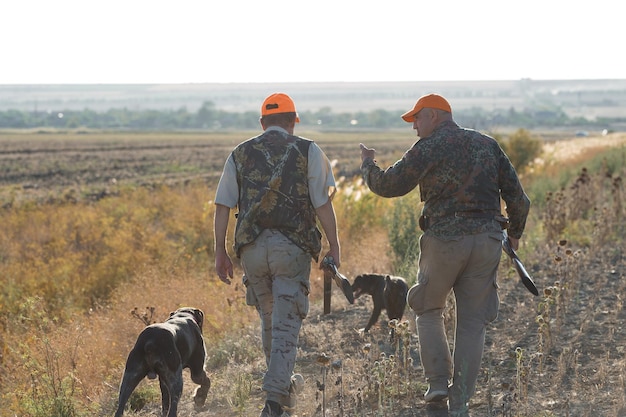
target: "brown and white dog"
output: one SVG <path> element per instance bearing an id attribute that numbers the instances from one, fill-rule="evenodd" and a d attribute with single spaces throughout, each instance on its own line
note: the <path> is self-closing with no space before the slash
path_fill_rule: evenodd
<path id="1" fill-rule="evenodd" d="M 202 329 L 204 314 L 200 309 L 185 307 L 171 313 L 167 321 L 147 326 L 139 335 L 135 345 L 129 354 L 120 388 L 118 408 L 114 417 L 122 417 L 125 405 L 133 391 L 144 377 L 155 379 L 158 374 L 162 397 L 162 416 L 176 417 L 178 403 L 182 394 L 183 384 L 182 372 L 185 367 L 190 369 L 192 381 L 199 385 L 194 392 L 194 404 L 199 407 L 204 405 L 210 386 L 210 380 L 204 369 L 206 352 L 204 341 L 202 335 Z"/>

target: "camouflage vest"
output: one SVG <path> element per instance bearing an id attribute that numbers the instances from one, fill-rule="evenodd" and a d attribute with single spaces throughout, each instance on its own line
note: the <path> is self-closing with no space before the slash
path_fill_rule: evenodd
<path id="1" fill-rule="evenodd" d="M 264 229 L 277 229 L 303 250 L 309 253 L 317 260 L 321 249 L 321 235 L 316 223 L 316 214 L 309 197 L 308 178 L 308 152 L 311 141 L 275 130 L 270 130 L 237 146 L 232 154 L 236 167 L 239 190 L 238 212 L 235 233 L 235 251 L 239 257 L 242 247 L 254 241 Z"/>

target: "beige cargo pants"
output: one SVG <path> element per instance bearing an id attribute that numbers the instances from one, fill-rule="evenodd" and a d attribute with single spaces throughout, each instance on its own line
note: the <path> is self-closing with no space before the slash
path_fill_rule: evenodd
<path id="1" fill-rule="evenodd" d="M 242 249 L 241 258 L 245 276 L 248 282 L 247 302 L 251 305 L 255 305 L 260 315 L 262 341 L 267 367 L 263 382 L 263 387 L 268 399 L 285 406 L 290 406 L 289 390 L 296 359 L 299 333 L 302 323 L 309 311 L 309 279 L 311 267 L 311 255 L 305 252 L 277 230 L 266 230 L 251 244 L 247 245 Z"/>
<path id="2" fill-rule="evenodd" d="M 450 410 L 467 408 L 469 400 L 474 393 L 482 358 L 487 324 L 496 319 L 499 306 L 496 280 L 497 270 L 501 257 L 503 233 L 483 233 L 444 240 L 425 233 L 420 239 L 420 249 L 418 281 L 408 292 L 407 302 L 417 315 L 416 320 L 421 360 L 427 382 L 432 386 L 445 388 L 451 382 L 448 395 Z M 454 347 L 451 355 L 445 330 L 443 313 L 449 291 L 453 291 L 456 305 L 456 317 Z"/>

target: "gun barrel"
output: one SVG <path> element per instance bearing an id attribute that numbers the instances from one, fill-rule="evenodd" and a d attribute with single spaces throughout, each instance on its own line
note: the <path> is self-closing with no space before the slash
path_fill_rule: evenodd
<path id="1" fill-rule="evenodd" d="M 354 304 L 354 294 L 350 283 L 348 279 L 338 271 L 338 269 L 334 262 L 334 258 L 327 256 L 322 261 L 324 266 L 332 272 L 333 279 L 337 285 L 342 291 L 344 295 L 350 304 Z"/>
<path id="2" fill-rule="evenodd" d="M 505 231 L 505 238 L 502 243 L 502 247 L 505 252 L 512 260 L 516 270 L 520 279 L 524 285 L 530 292 L 536 296 L 540 294 L 534 282 L 525 268 L 522 262 L 518 256 L 515 251 L 511 246 L 508 237 Z"/>

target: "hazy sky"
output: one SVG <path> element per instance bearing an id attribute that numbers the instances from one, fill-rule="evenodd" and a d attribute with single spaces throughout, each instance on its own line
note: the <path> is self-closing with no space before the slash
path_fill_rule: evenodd
<path id="1" fill-rule="evenodd" d="M 554 0 L 411 0 L 359 0 L 168 0 L 5 0 L 0 10 L 0 84 L 30 83 L 192 83 L 217 82 L 401 81 L 553 79 L 581 79 L 626 78 L 624 19 L 617 0 L 570 1 Z"/>

